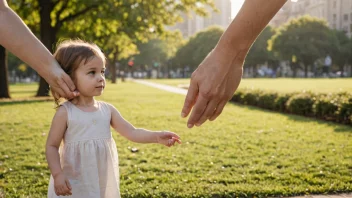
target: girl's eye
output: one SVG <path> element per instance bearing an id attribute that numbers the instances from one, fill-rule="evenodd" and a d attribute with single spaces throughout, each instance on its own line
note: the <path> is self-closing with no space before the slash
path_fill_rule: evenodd
<path id="1" fill-rule="evenodd" d="M 96 71 L 91 71 L 87 74 L 93 74 L 94 76 L 95 72 Z"/>
<path id="2" fill-rule="evenodd" d="M 101 71 L 101 74 L 105 75 L 105 71 Z"/>

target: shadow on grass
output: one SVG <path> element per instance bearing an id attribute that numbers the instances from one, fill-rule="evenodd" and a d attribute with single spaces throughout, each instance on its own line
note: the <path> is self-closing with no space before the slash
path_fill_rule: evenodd
<path id="1" fill-rule="evenodd" d="M 292 120 L 296 122 L 306 123 L 310 123 L 319 124 L 331 127 L 333 127 L 335 132 L 348 132 L 352 133 L 352 126 L 350 125 L 345 125 L 343 124 L 330 121 L 322 120 L 317 118 L 311 117 L 307 117 L 299 115 L 291 114 L 282 112 L 272 111 L 267 109 L 259 108 L 261 107 L 250 106 L 232 102 L 228 102 L 231 104 L 233 104 L 237 106 L 251 110 L 256 110 L 273 113 L 279 114 L 288 117 L 288 119 Z"/>
<path id="2" fill-rule="evenodd" d="M 0 100 L 0 106 L 14 105 L 21 104 L 27 104 L 40 102 L 44 102 L 53 101 L 53 98 L 51 97 L 37 97 L 39 98 L 32 97 L 34 98 L 17 99 L 4 99 Z"/>
<path id="3" fill-rule="evenodd" d="M 16 91 L 11 91 L 11 94 L 15 94 L 22 93 L 20 94 L 25 93 L 29 93 L 33 94 L 33 97 L 36 93 L 36 91 L 34 90 L 14 90 Z"/>

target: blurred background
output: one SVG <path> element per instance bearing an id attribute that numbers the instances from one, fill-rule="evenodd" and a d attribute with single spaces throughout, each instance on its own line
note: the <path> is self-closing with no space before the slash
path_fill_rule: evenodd
<path id="1" fill-rule="evenodd" d="M 244 0 L 228 0 L 156 1 L 96 0 L 85 1 L 81 0 L 46 1 L 40 0 L 10 0 L 9 4 L 52 53 L 57 43 L 65 39 L 78 38 L 97 43 L 108 57 L 106 77 L 115 83 L 117 78 L 131 77 L 136 78 L 189 78 L 191 74 L 210 51 L 215 46 L 221 35 L 231 22 L 243 4 Z M 270 22 L 253 45 L 246 59 L 243 78 L 281 78 L 285 77 L 302 78 L 340 78 L 352 76 L 352 43 L 351 39 L 352 31 L 352 0 L 289 0 Z M 7 84 L 41 82 L 36 95 L 45 96 L 49 94 L 47 83 L 39 77 L 37 73 L 17 58 L 0 46 L 0 69 L 7 76 L 0 81 L 1 98 L 10 97 Z"/>

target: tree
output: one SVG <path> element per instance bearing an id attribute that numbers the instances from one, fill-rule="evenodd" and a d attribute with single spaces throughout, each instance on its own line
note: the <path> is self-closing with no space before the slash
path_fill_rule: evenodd
<path id="1" fill-rule="evenodd" d="M 350 70 L 351 74 L 350 72 L 350 77 L 352 77 L 352 55 L 351 55 L 350 54 L 348 62 L 350 66 Z M 349 45 L 350 53 L 352 54 L 352 42 L 352 38 L 350 38 Z"/>
<path id="2" fill-rule="evenodd" d="M 9 90 L 8 77 L 7 60 L 7 55 L 6 51 L 4 47 L 0 45 L 0 98 L 10 98 Z"/>
<path id="3" fill-rule="evenodd" d="M 195 35 L 191 37 L 185 45 L 181 47 L 180 48 L 176 53 L 176 55 L 173 59 L 174 64 L 175 64 L 182 67 L 189 66 L 192 71 L 196 69 L 198 66 L 215 46 L 223 33 L 223 29 L 219 27 L 209 27 L 209 28 L 203 31 L 199 32 Z"/>
<path id="4" fill-rule="evenodd" d="M 149 41 L 145 43 L 144 42 L 140 42 L 137 44 L 139 53 L 133 57 L 135 65 L 141 66 L 145 66 L 149 68 L 159 64 L 159 68 L 163 65 L 167 65 L 168 60 L 175 55 L 178 48 L 182 45 L 183 41 L 182 34 L 178 31 L 174 32 L 169 32 L 161 37 L 154 36 L 154 38 Z"/>
<path id="5" fill-rule="evenodd" d="M 352 55 L 352 50 L 350 44 L 350 39 L 346 36 L 345 32 L 337 30 L 332 30 L 331 39 L 331 53 L 332 59 L 334 63 L 335 64 L 339 66 L 341 73 L 341 77 L 343 77 L 344 66 L 350 61 L 348 60 Z"/>
<path id="6" fill-rule="evenodd" d="M 274 31 L 271 26 L 267 26 L 261 33 L 255 41 L 251 47 L 246 57 L 245 64 L 245 66 L 248 66 L 253 68 L 253 69 L 259 64 L 263 64 L 266 62 L 273 62 L 274 60 L 274 56 L 272 52 L 268 50 L 268 40 L 274 35 Z"/>
<path id="7" fill-rule="evenodd" d="M 169 1 L 150 0 L 146 1 L 136 0 L 45 0 L 27 0 L 25 1 L 15 0 L 10 3 L 23 19 L 24 18 L 28 25 L 36 34 L 40 34 L 40 39 L 47 48 L 52 52 L 55 44 L 59 37 L 75 37 L 85 35 L 84 40 L 91 40 L 99 38 L 101 40 L 109 40 L 108 36 L 118 33 L 120 31 L 125 33 L 128 37 L 142 40 L 152 32 L 159 33 L 164 32 L 164 25 L 172 25 L 176 22 L 181 20 L 179 11 L 188 12 L 193 9 L 198 15 L 205 15 L 206 11 L 205 7 L 199 5 L 209 5 L 213 7 L 215 5 L 207 0 Z M 45 96 L 49 94 L 48 84 L 42 79 L 36 96 Z M 122 49 L 120 45 L 117 49 Z"/>
<path id="8" fill-rule="evenodd" d="M 327 22 L 319 19 L 308 16 L 304 16 L 299 18 L 291 20 L 278 29 L 275 35 L 269 40 L 268 44 L 268 49 L 276 54 L 282 59 L 291 61 L 295 65 L 303 64 L 306 78 L 308 75 L 308 66 L 312 66 L 313 64 L 318 58 L 323 57 L 329 52 L 330 46 L 330 30 L 327 25 Z M 291 60 L 296 60 L 296 64 L 295 62 Z"/>

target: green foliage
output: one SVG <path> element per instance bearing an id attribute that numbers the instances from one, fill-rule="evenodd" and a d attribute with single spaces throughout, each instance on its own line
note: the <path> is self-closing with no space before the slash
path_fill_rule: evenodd
<path id="1" fill-rule="evenodd" d="M 340 97 L 336 97 L 336 95 L 330 94 L 329 94 L 325 96 L 323 95 L 320 97 L 318 97 L 313 106 L 314 114 L 318 117 L 323 118 L 327 120 L 332 120 L 336 118 L 336 113 L 338 109 L 339 105 L 340 101 L 341 103 L 341 99 Z"/>
<path id="2" fill-rule="evenodd" d="M 269 90 L 251 89 L 245 88 L 241 88 L 236 91 L 231 99 L 231 101 L 247 105 L 256 106 L 267 109 L 282 112 L 286 112 L 306 116 L 313 116 L 320 119 L 348 124 L 352 124 L 352 95 L 346 92 L 328 93 L 330 94 L 322 93 L 302 92 L 282 93 Z"/>
<path id="3" fill-rule="evenodd" d="M 348 123 L 352 124 L 352 95 L 351 95 L 340 98 L 342 101 L 338 109 L 337 114 L 337 120 L 340 122 L 345 123 L 349 124 Z"/>
<path id="4" fill-rule="evenodd" d="M 258 99 L 258 103 L 257 104 L 259 107 L 266 108 L 270 110 L 274 110 L 276 105 L 276 99 L 278 94 L 274 92 L 264 92 L 262 93 L 261 93 Z"/>
<path id="5" fill-rule="evenodd" d="M 275 35 L 268 41 L 268 49 L 273 52 L 280 58 L 284 60 L 291 60 L 294 55 L 298 63 L 302 63 L 306 66 L 310 64 L 314 63 L 314 61 L 321 57 L 324 57 L 329 51 L 331 44 L 331 34 L 330 30 L 327 25 L 326 21 L 308 16 L 304 16 L 302 17 L 293 19 L 288 22 L 282 26 L 277 30 Z"/>
<path id="6" fill-rule="evenodd" d="M 287 111 L 286 108 L 286 104 L 289 99 L 293 94 L 292 93 L 288 94 L 290 93 L 279 93 L 278 95 L 277 93 L 277 97 L 274 100 L 274 110 L 281 112 L 285 112 Z"/>
<path id="7" fill-rule="evenodd" d="M 188 66 L 192 69 L 190 70 L 195 70 L 198 66 L 208 54 L 216 45 L 218 41 L 223 33 L 222 29 L 218 27 L 209 27 L 208 29 L 200 32 L 190 38 L 187 43 L 178 50 L 173 60 L 173 64 L 177 66 L 182 66 L 180 67 Z"/>
<path id="8" fill-rule="evenodd" d="M 161 66 L 165 65 L 170 58 L 175 55 L 175 54 L 177 50 L 183 43 L 183 39 L 182 34 L 178 31 L 176 32 L 170 32 L 166 34 L 159 38 L 156 38 L 152 39 L 146 43 L 140 42 L 138 44 L 138 48 L 139 54 L 134 56 L 133 58 L 135 62 L 136 65 L 145 65 L 151 67 L 153 67 L 154 63 L 158 63 Z"/>
<path id="9" fill-rule="evenodd" d="M 288 112 L 301 115 L 310 116 L 313 114 L 313 109 L 312 107 L 315 101 L 315 99 L 314 94 L 307 92 L 303 93 L 300 93 L 291 97 L 287 102 L 286 104 Z"/>
<path id="10" fill-rule="evenodd" d="M 342 67 L 350 61 L 348 59 L 352 56 L 352 52 L 351 39 L 349 39 L 343 31 L 333 30 L 332 31 L 331 39 L 331 43 L 330 50 L 332 59 L 334 64 L 338 65 L 338 66 Z"/>
<path id="11" fill-rule="evenodd" d="M 272 52 L 267 49 L 268 47 L 268 40 L 273 36 L 275 32 L 271 26 L 267 26 L 261 33 L 251 47 L 246 57 L 245 64 L 247 66 L 253 66 L 259 64 L 264 64 L 265 62 L 274 60 L 274 56 Z"/>

